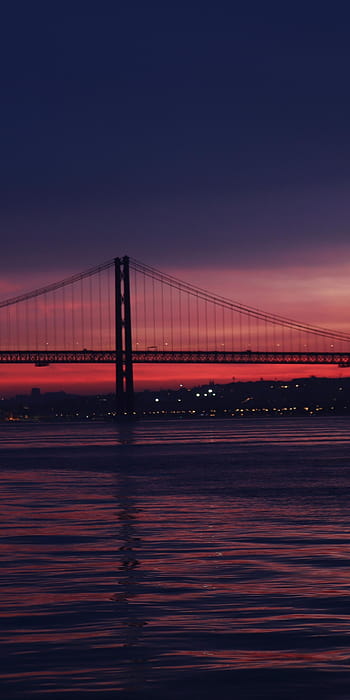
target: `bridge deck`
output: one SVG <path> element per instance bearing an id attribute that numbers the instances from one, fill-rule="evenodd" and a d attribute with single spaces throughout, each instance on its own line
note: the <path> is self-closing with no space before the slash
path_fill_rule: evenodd
<path id="1" fill-rule="evenodd" d="M 176 351 L 151 349 L 143 351 L 133 351 L 132 356 L 133 363 L 172 363 L 180 364 L 184 363 L 237 364 L 313 364 L 350 366 L 350 352 L 305 352 L 243 351 Z M 0 355 L 0 364 L 34 364 L 38 366 L 45 366 L 51 364 L 81 363 L 85 364 L 92 363 L 103 364 L 116 362 L 116 351 L 94 350 L 72 350 L 51 351 L 29 350 L 9 351 L 1 350 Z"/>

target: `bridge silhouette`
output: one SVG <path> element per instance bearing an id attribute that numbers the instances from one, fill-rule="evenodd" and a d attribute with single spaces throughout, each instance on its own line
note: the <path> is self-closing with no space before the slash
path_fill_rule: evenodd
<path id="1" fill-rule="evenodd" d="M 133 364 L 138 363 L 173 363 L 310 364 L 350 366 L 350 334 L 301 322 L 240 303 L 211 293 L 128 257 L 113 259 L 62 280 L 0 302 L 0 364 L 30 363 L 40 367 L 55 363 L 113 363 L 116 369 L 117 414 L 127 415 L 133 412 Z"/>

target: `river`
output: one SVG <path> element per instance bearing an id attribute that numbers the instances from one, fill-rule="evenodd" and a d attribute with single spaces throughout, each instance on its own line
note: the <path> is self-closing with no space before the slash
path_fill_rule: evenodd
<path id="1" fill-rule="evenodd" d="M 350 419 L 345 417 L 295 417 L 144 421 L 122 426 L 100 423 L 4 423 L 0 425 L 1 602 L 0 673 L 3 698 L 99 699 L 118 696 L 125 700 L 171 700 L 195 698 L 308 698 L 310 694 L 331 700 L 349 698 L 350 632 Z"/>

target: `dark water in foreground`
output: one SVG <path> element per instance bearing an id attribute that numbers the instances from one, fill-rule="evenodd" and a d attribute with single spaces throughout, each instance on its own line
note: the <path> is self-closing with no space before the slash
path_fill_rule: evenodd
<path id="1" fill-rule="evenodd" d="M 345 418 L 310 418 L 140 423 L 130 428 L 99 424 L 65 425 L 0 425 L 1 583 L 0 677 L 2 698 L 102 698 L 116 696 L 138 700 L 192 698 L 309 698 L 310 694 L 328 700 L 350 698 L 350 420 Z"/>

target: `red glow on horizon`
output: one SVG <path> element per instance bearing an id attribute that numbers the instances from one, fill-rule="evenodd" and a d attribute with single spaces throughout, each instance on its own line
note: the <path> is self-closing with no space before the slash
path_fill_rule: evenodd
<path id="1" fill-rule="evenodd" d="M 180 383 L 188 387 L 205 384 L 211 381 L 220 385 L 234 381 L 283 380 L 313 376 L 324 377 L 332 377 L 349 376 L 346 369 L 336 366 L 304 365 L 173 365 L 134 366 L 135 391 L 179 388 Z M 115 391 L 115 370 L 113 365 L 101 366 L 52 365 L 48 367 L 40 368 L 32 366 L 8 365 L 0 368 L 0 396 L 8 397 L 18 394 L 28 394 L 33 387 L 39 387 L 43 393 L 63 391 L 67 393 L 88 394 L 107 394 Z"/>

